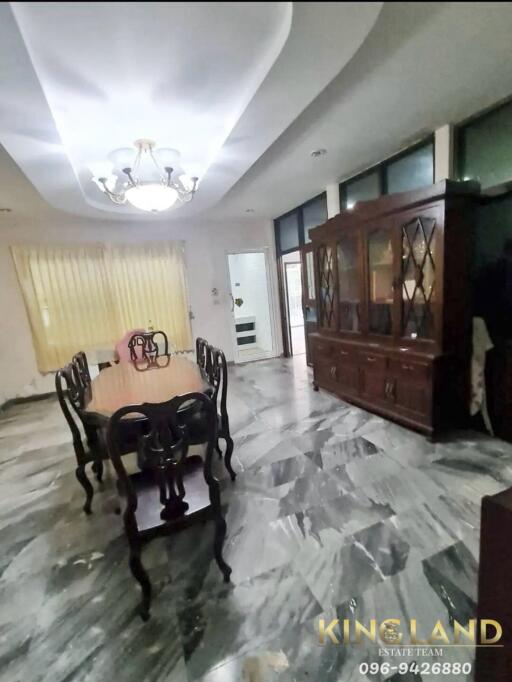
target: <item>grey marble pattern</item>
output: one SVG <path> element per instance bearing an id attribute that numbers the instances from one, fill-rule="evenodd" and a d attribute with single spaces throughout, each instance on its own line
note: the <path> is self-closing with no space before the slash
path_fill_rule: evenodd
<path id="1" fill-rule="evenodd" d="M 382 661 L 375 646 L 349 647 L 318 644 L 318 619 L 352 617 L 360 620 L 416 617 L 429 624 L 441 618 L 449 631 L 454 618 L 462 622 L 475 614 L 481 497 L 512 486 L 512 446 L 479 433 L 460 433 L 438 443 L 311 388 L 311 375 L 302 356 L 292 361 L 272 360 L 230 368 L 229 411 L 235 446 L 232 463 L 239 474 L 234 484 L 223 475 L 222 462 L 218 461 L 228 531 L 223 554 L 233 569 L 231 584 L 223 584 L 212 554 L 213 530 L 210 523 L 198 525 L 169 538 L 152 541 L 144 550 L 143 559 L 155 589 L 151 620 L 145 625 L 136 614 L 139 592 L 127 566 L 127 547 L 121 520 L 116 514 L 115 476 L 107 465 L 103 485 L 96 485 L 92 516 L 82 514 L 83 493 L 74 476 L 75 465 L 69 432 L 54 398 L 15 406 L 0 415 L 0 679 L 6 682 L 130 680 L 150 682 L 361 682 L 360 662 Z M 474 653 L 470 647 L 462 650 L 447 649 L 443 660 L 471 661 Z M 395 675 L 393 682 L 407 681 Z"/>

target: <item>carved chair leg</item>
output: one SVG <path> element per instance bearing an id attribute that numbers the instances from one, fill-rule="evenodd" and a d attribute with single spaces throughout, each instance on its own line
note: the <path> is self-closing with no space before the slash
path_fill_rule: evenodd
<path id="1" fill-rule="evenodd" d="M 231 567 L 226 563 L 222 555 L 222 550 L 227 528 L 225 520 L 220 514 L 215 519 L 214 555 L 216 561 L 223 575 L 224 582 L 229 582 L 232 571 Z"/>
<path id="2" fill-rule="evenodd" d="M 141 551 L 140 547 L 131 547 L 130 550 L 129 566 L 133 576 L 140 584 L 142 591 L 142 597 L 140 607 L 140 615 L 143 621 L 149 620 L 150 616 L 151 595 L 152 591 L 151 584 L 147 573 L 143 566 L 141 559 Z"/>
<path id="3" fill-rule="evenodd" d="M 230 475 L 232 481 L 234 481 L 236 477 L 236 474 L 231 465 L 231 459 L 234 447 L 233 439 L 229 435 L 225 435 L 224 439 L 226 442 L 226 451 L 224 459 L 225 464 L 226 468 Z"/>
<path id="4" fill-rule="evenodd" d="M 101 483 L 102 482 L 103 472 L 103 462 L 100 460 L 96 460 L 92 465 L 92 469 L 96 476 L 97 481 Z"/>
<path id="5" fill-rule="evenodd" d="M 84 489 L 86 494 L 86 501 L 83 507 L 83 511 L 87 514 L 91 514 L 91 504 L 93 497 L 94 493 L 94 489 L 87 476 L 85 470 L 85 465 L 80 465 L 75 469 L 75 474 L 77 479 Z"/>

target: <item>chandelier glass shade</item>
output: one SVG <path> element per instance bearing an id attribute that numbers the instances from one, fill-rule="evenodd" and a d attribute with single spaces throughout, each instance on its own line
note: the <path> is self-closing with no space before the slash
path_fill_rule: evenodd
<path id="1" fill-rule="evenodd" d="M 160 212 L 171 208 L 177 200 L 183 203 L 189 203 L 197 190 L 198 177 L 192 177 L 188 183 L 183 175 L 175 181 L 173 177 L 174 168 L 169 165 L 161 166 L 155 155 L 155 143 L 150 140 L 142 139 L 135 142 L 136 154 L 132 165 L 121 168 L 126 180 L 119 185 L 118 175 L 111 171 L 98 175 L 94 174 L 93 180 L 102 192 L 115 204 L 121 205 L 127 202 L 139 210 L 150 212 Z"/>

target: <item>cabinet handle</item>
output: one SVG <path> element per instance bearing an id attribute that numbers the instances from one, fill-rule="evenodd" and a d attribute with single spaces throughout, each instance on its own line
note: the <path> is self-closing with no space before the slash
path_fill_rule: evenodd
<path id="1" fill-rule="evenodd" d="M 406 371 L 412 371 L 414 370 L 414 366 L 405 364 L 402 364 L 402 369 L 404 369 Z"/>
<path id="2" fill-rule="evenodd" d="M 375 362 L 376 360 L 376 358 L 371 356 L 367 356 L 367 358 L 366 358 L 368 362 Z"/>
<path id="3" fill-rule="evenodd" d="M 330 372 L 332 378 L 336 378 L 336 366 L 332 366 L 334 367 L 331 367 Z"/>
<path id="4" fill-rule="evenodd" d="M 340 355 L 345 356 L 349 355 L 348 354 L 348 352 L 346 351 L 340 350 Z"/>

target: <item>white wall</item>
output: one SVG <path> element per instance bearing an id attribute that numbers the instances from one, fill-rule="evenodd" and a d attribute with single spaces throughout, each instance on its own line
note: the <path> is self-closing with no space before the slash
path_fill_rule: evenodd
<path id="1" fill-rule="evenodd" d="M 278 305 L 272 225 L 270 221 L 245 220 L 237 224 L 199 222 L 179 225 L 148 220 L 139 223 L 89 222 L 52 209 L 36 194 L 32 187 L 23 177 L 10 186 L 9 204 L 0 194 L 1 204 L 15 206 L 13 213 L 0 213 L 0 330 L 4 341 L 0 358 L 0 405 L 7 399 L 41 393 L 53 390 L 53 375 L 42 376 L 37 369 L 29 324 L 9 249 L 11 243 L 25 243 L 133 242 L 142 241 L 184 240 L 191 308 L 194 315 L 192 323 L 193 337 L 202 336 L 225 351 L 228 361 L 233 359 L 231 304 L 226 263 L 227 250 L 270 248 L 273 302 Z M 210 291 L 216 286 L 220 295 L 214 297 Z M 0 168 L 0 185 L 4 178 Z M 276 308 L 276 321 L 280 317 Z"/>

